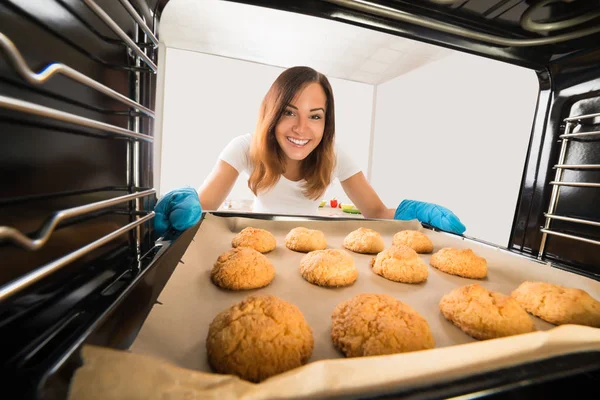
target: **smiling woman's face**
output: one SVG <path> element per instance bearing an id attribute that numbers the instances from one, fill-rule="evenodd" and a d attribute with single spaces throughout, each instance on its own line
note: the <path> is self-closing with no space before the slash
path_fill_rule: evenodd
<path id="1" fill-rule="evenodd" d="M 286 156 L 289 160 L 300 161 L 304 159 L 318 146 L 322 139 L 325 126 L 326 94 L 319 83 L 310 83 L 300 91 L 297 94 L 287 107 L 277 124 L 275 130 L 276 140 Z"/>

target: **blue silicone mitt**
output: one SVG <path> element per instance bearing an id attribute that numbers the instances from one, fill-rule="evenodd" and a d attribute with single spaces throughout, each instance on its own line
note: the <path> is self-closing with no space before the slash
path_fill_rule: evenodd
<path id="1" fill-rule="evenodd" d="M 432 226 L 445 231 L 461 234 L 465 232 L 466 228 L 459 219 L 453 212 L 446 208 L 435 204 L 412 200 L 403 200 L 395 211 L 394 219 L 399 220 L 410 220 L 415 219 Z"/>
<path id="2" fill-rule="evenodd" d="M 198 194 L 195 189 L 188 187 L 183 187 L 171 191 L 165 194 L 157 203 L 155 209 L 154 227 L 157 234 L 162 235 L 169 230 L 183 231 L 195 225 L 199 220 L 202 214 L 202 210 Z"/>

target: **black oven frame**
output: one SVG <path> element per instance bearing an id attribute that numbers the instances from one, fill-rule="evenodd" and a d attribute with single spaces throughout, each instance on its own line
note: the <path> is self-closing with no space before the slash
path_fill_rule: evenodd
<path id="1" fill-rule="evenodd" d="M 0 335 L 5 341 L 1 350 L 3 379 L 19 398 L 43 399 L 64 398 L 71 375 L 80 363 L 78 351 L 84 342 L 127 350 L 199 226 L 158 239 L 148 221 L 108 244 L 93 250 L 67 268 L 50 275 L 0 302 Z M 600 40 L 599 33 L 563 43 L 534 47 L 496 46 L 380 15 L 354 10 L 332 1 L 304 0 L 287 1 L 251 0 L 240 2 L 340 21 L 340 11 L 355 18 L 344 22 L 526 67 L 536 71 L 541 86 L 520 191 L 508 249 L 600 281 L 600 259 L 594 254 L 595 245 L 561 237 L 549 237 L 540 255 L 546 211 L 550 208 L 552 185 L 567 118 L 600 110 Z M 54 211 L 87 205 L 154 189 L 152 146 L 128 139 L 123 141 L 92 128 L 53 123 L 37 117 L 25 118 L 20 111 L 0 109 L 0 126 L 3 130 L 0 160 L 6 185 L 0 197 L 0 218 L 34 238 L 41 233 L 35 230 Z M 38 72 L 49 62 L 62 62 L 148 108 L 155 110 L 156 77 L 126 40 L 112 32 L 85 4 L 64 0 L 46 0 L 71 21 L 65 26 L 57 16 L 25 7 L 19 0 L 0 1 L 0 32 L 8 33 L 30 67 Z M 577 353 L 430 387 L 402 388 L 383 397 L 436 398 L 463 395 L 520 396 L 529 389 L 554 395 L 575 384 L 598 392 L 600 361 L 599 353 Z M 142 113 L 124 109 L 117 101 L 92 95 L 75 82 L 61 78 L 42 86 L 23 80 L 0 54 L 0 93 L 154 137 L 153 121 Z M 108 228 L 123 227 L 150 214 L 156 199 L 153 193 L 58 223 L 51 239 L 37 252 L 16 248 L 15 243 L 0 242 L 0 253 L 12 272 L 25 273 L 106 234 Z M 451 23 L 462 28 L 513 39 L 530 39 L 538 36 L 519 28 L 516 20 L 490 22 L 469 8 L 468 0 L 461 0 L 450 6 L 427 0 L 415 1 L 371 1 L 413 15 Z M 161 14 L 169 0 L 133 0 L 129 3 L 137 13 L 137 18 L 118 1 L 95 1 L 155 64 L 158 56 L 148 33 L 157 34 Z M 600 231 L 595 227 L 554 223 L 553 227 L 600 240 Z M 590 201 L 576 190 L 559 203 L 564 213 L 574 215 L 573 207 Z M 582 152 L 581 157 L 597 161 L 596 146 Z M 600 222 L 600 210 L 591 209 L 585 217 Z M 510 1 L 486 1 L 486 11 Z M 76 145 L 93 153 L 88 157 L 77 157 Z M 578 132 L 595 130 L 595 124 L 583 126 Z M 39 137 L 60 141 L 60 147 Z M 2 283 L 15 277 L 5 272 Z M 573 179 L 587 179 L 582 172 Z M 597 192 L 591 196 L 600 203 Z"/>

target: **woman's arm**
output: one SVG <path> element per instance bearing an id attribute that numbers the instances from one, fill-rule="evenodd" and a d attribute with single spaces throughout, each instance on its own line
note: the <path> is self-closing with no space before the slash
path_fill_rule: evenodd
<path id="1" fill-rule="evenodd" d="M 389 209 L 385 206 L 367 180 L 361 171 L 342 182 L 343 189 L 351 200 L 366 218 L 388 219 L 409 220 L 416 219 L 421 222 L 431 225 L 445 231 L 461 234 L 465 232 L 466 228 L 460 220 L 453 212 L 446 208 L 433 203 L 429 203 L 413 200 L 403 200 L 400 204 L 397 209 Z"/>
<path id="2" fill-rule="evenodd" d="M 223 203 L 233 187 L 239 175 L 238 171 L 229 164 L 223 160 L 219 160 L 210 174 L 204 182 L 198 191 L 201 205 L 203 210 L 216 210 Z"/>
<path id="3" fill-rule="evenodd" d="M 360 172 L 341 182 L 342 187 L 347 195 L 353 203 L 360 211 L 365 218 L 390 219 L 394 219 L 395 209 L 388 209 L 371 186 L 362 172 Z"/>

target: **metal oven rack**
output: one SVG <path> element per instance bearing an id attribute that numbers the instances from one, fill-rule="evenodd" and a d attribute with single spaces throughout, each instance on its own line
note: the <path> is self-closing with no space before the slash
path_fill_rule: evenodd
<path id="1" fill-rule="evenodd" d="M 148 54 L 150 48 L 146 45 L 150 40 L 153 46 L 158 45 L 158 40 L 142 18 L 127 0 L 120 0 L 122 5 L 135 21 L 144 34 L 138 35 L 137 29 L 135 41 L 129 37 L 109 15 L 97 4 L 92 0 L 83 0 L 86 6 L 114 32 L 128 47 L 135 55 L 135 65 L 139 70 L 134 71 L 136 88 L 132 99 L 62 63 L 52 63 L 39 72 L 32 71 L 14 43 L 0 31 L 0 48 L 9 63 L 23 80 L 33 85 L 42 85 L 57 75 L 61 75 L 99 92 L 131 108 L 136 114 L 132 119 L 129 128 L 125 128 L 11 97 L 0 95 L 0 107 L 22 113 L 62 122 L 79 127 L 91 128 L 114 137 L 126 139 L 132 158 L 131 162 L 134 168 L 127 166 L 128 172 L 134 172 L 128 178 L 132 193 L 114 198 L 67 209 L 56 211 L 34 235 L 27 235 L 10 226 L 0 226 L 0 243 L 5 244 L 9 241 L 29 251 L 37 251 L 47 243 L 53 233 L 62 223 L 87 214 L 110 208 L 123 203 L 131 203 L 132 209 L 131 222 L 81 248 L 37 268 L 0 288 L 0 302 L 37 282 L 75 260 L 127 232 L 131 231 L 139 251 L 140 233 L 139 226 L 151 220 L 155 212 L 142 208 L 142 198 L 155 195 L 155 189 L 139 190 L 140 175 L 139 164 L 140 140 L 152 144 L 153 137 L 140 131 L 140 122 L 141 114 L 149 118 L 155 118 L 154 112 L 140 103 L 139 95 L 140 73 L 139 68 L 144 63 L 155 73 L 158 68 Z M 140 48 L 136 42 L 141 39 L 144 49 Z"/>
<path id="2" fill-rule="evenodd" d="M 131 321 L 138 321 L 154 302 L 162 281 L 167 277 L 185 248 L 174 242 L 156 242 L 152 226 L 156 196 L 153 180 L 154 109 L 158 52 L 157 19 L 151 9 L 158 6 L 156 1 L 106 0 L 50 0 L 40 3 L 15 0 L 1 0 L 0 5 L 0 192 L 0 312 L 0 335 L 4 342 L 0 352 L 0 373 L 26 397 L 37 398 L 41 382 L 53 388 L 62 385 L 45 381 L 60 379 L 57 368 L 70 368 L 71 364 L 61 357 L 76 357 L 76 350 L 84 339 L 116 347 L 127 346 L 128 334 L 119 336 L 116 332 L 136 330 Z M 145 298 L 142 305 L 132 301 L 115 311 L 132 292 L 136 298 Z"/>
<path id="3" fill-rule="evenodd" d="M 556 171 L 554 180 L 550 182 L 552 189 L 548 210 L 544 214 L 545 218 L 545 225 L 541 228 L 542 236 L 538 257 L 540 260 L 544 257 L 548 235 L 557 236 L 597 245 L 600 245 L 600 241 L 589 238 L 579 235 L 571 234 L 552 229 L 551 225 L 553 220 L 565 221 L 570 223 L 587 225 L 596 227 L 600 227 L 600 222 L 582 218 L 577 218 L 569 216 L 556 214 L 557 207 L 562 186 L 584 188 L 592 190 L 600 188 L 600 182 L 568 181 L 563 180 L 564 170 L 578 170 L 587 171 L 600 170 L 600 165 L 596 164 L 565 164 L 569 148 L 570 141 L 589 140 L 594 141 L 600 139 L 600 130 L 574 132 L 577 128 L 582 127 L 585 122 L 588 122 L 600 117 L 600 113 L 594 113 L 592 114 L 580 115 L 571 117 L 564 119 L 565 125 L 565 130 L 563 134 L 558 137 L 561 139 L 561 144 L 558 162 L 554 167 Z M 583 141 L 581 145 L 587 145 Z"/>

